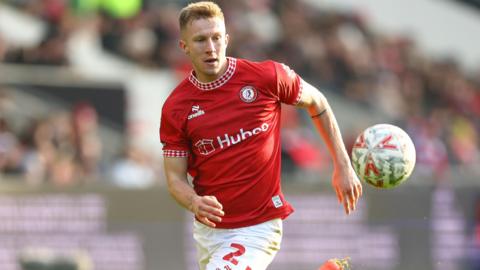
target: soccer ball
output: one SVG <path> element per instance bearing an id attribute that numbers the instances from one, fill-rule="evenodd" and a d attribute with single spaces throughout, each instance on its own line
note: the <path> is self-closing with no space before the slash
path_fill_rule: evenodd
<path id="1" fill-rule="evenodd" d="M 352 150 L 352 161 L 353 167 L 360 179 L 367 183 L 379 188 L 393 188 L 404 182 L 411 174 L 414 168 L 416 159 L 416 153 L 414 145 L 407 133 L 400 128 L 396 126 L 388 124 L 378 124 L 368 128 L 359 135 L 356 140 Z"/>

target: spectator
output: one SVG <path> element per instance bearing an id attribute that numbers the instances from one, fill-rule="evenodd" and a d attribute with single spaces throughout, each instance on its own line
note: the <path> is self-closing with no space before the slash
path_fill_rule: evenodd
<path id="1" fill-rule="evenodd" d="M 138 148 L 131 146 L 127 146 L 123 157 L 116 161 L 111 168 L 111 179 L 115 185 L 124 188 L 147 188 L 153 186 L 156 182 L 156 173 L 155 173 L 151 158 L 145 153 Z"/>
<path id="2" fill-rule="evenodd" d="M 75 148 L 78 161 L 81 168 L 81 173 L 84 178 L 91 178 L 95 179 L 98 175 L 99 165 L 101 160 L 102 144 L 98 132 L 98 116 L 96 110 L 89 103 L 78 103 L 73 110 L 72 121 L 73 127 Z"/>

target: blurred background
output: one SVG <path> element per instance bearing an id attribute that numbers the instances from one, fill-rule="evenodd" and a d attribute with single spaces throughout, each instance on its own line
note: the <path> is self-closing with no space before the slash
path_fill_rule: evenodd
<path id="1" fill-rule="evenodd" d="M 242 0 L 234 1 L 218 0 L 226 16 L 227 30 L 231 39 L 227 55 L 255 60 L 271 59 L 288 64 L 307 81 L 322 89 L 333 107 L 349 151 L 357 135 L 368 126 L 379 123 L 395 124 L 406 130 L 417 147 L 417 164 L 411 179 L 394 190 L 380 190 L 367 186 L 357 212 L 346 218 L 330 187 L 331 163 L 328 153 L 314 130 L 306 113 L 291 107 L 283 107 L 283 189 L 297 211 L 284 223 L 285 235 L 282 248 L 269 270 L 315 269 L 329 257 L 350 257 L 354 270 L 480 270 L 480 2 L 476 0 L 363 0 Z M 192 217 L 173 202 L 166 190 L 158 132 L 162 104 L 170 92 L 191 70 L 189 62 L 178 48 L 177 12 L 189 1 L 155 0 L 2 0 L 0 6 L 0 269 L 5 270 L 155 270 L 196 270 L 191 230 Z"/>

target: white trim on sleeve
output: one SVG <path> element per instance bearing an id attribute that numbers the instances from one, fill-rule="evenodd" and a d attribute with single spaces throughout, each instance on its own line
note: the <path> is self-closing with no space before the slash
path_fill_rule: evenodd
<path id="1" fill-rule="evenodd" d="M 163 150 L 163 156 L 166 157 L 188 157 L 188 153 L 187 151 L 179 150 Z"/>

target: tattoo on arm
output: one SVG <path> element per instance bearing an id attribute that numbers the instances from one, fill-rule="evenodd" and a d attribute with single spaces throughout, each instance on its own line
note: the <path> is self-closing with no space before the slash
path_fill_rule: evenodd
<path id="1" fill-rule="evenodd" d="M 311 118 L 313 118 L 311 119 L 316 118 L 322 115 L 326 112 L 326 109 L 324 109 L 324 110 L 317 114 L 312 116 L 311 114 Z"/>

